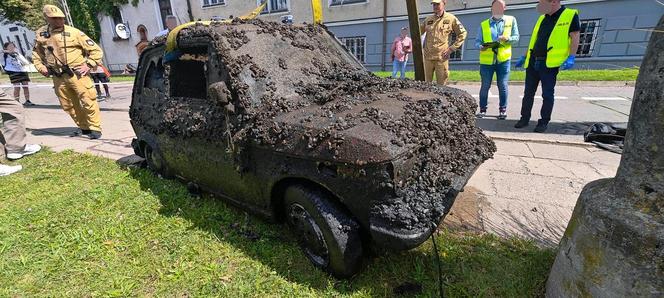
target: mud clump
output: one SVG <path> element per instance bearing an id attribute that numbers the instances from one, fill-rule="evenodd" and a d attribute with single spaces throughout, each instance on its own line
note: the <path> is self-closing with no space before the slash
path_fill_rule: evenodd
<path id="1" fill-rule="evenodd" d="M 275 150 L 338 162 L 359 164 L 378 163 L 397 158 L 407 165 L 385 175 L 379 186 L 393 192 L 394 199 L 384 200 L 377 198 L 372 204 L 371 217 L 380 219 L 382 224 L 397 225 L 404 231 L 427 228 L 447 212 L 457 192 L 479 165 L 492 156 L 496 149 L 492 141 L 476 127 L 474 113 L 477 107 L 474 99 L 464 91 L 422 82 L 378 78 L 364 69 L 334 38 L 324 27 L 309 25 L 290 26 L 261 20 L 243 21 L 236 19 L 232 24 L 194 25 L 179 32 L 178 44 L 186 49 L 188 41 L 207 39 L 209 64 L 218 69 L 218 75 L 208 76 L 208 84 L 224 83 L 208 90 L 207 99 L 184 100 L 175 97 L 167 99 L 167 104 L 154 105 L 154 113 L 132 111 L 132 119 L 158 133 L 201 138 L 212 141 L 223 139 L 241 148 L 247 145 L 266 146 Z M 359 151 L 358 146 L 371 147 L 368 151 Z"/>

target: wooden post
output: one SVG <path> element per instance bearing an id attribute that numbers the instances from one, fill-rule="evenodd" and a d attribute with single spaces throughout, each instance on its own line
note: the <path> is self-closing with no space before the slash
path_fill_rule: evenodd
<path id="1" fill-rule="evenodd" d="M 421 81 L 425 81 L 424 72 L 424 63 L 419 20 L 419 15 L 417 7 L 417 0 L 406 0 L 409 22 L 410 31 L 413 42 L 413 52 L 414 62 L 415 76 L 415 80 Z"/>
<path id="2" fill-rule="evenodd" d="M 383 35 L 381 65 L 381 70 L 384 71 L 386 70 L 386 66 L 387 44 L 387 34 L 388 26 L 387 19 L 388 5 L 387 7 L 388 0 L 384 0 L 383 3 Z"/>

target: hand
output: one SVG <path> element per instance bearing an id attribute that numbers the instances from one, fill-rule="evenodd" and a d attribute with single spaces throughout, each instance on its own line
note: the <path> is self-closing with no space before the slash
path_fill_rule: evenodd
<path id="1" fill-rule="evenodd" d="M 499 39 L 499 41 L 504 42 L 510 41 L 509 40 L 509 38 L 504 36 L 500 36 Z"/>
<path id="2" fill-rule="evenodd" d="M 75 71 L 82 76 L 84 76 L 88 74 L 90 70 L 90 67 L 85 63 L 83 64 L 78 66 L 74 68 Z"/>
<path id="3" fill-rule="evenodd" d="M 517 67 L 523 67 L 525 63 L 526 59 L 526 56 L 521 56 L 515 65 Z"/>
<path id="4" fill-rule="evenodd" d="M 485 51 L 485 50 L 489 49 L 489 47 L 482 45 L 480 49 L 481 51 Z"/>
<path id="5" fill-rule="evenodd" d="M 574 67 L 575 61 L 575 57 L 574 55 L 570 55 L 564 63 L 562 64 L 561 69 L 564 70 L 568 70 Z"/>
<path id="6" fill-rule="evenodd" d="M 47 68 L 42 66 L 38 69 L 39 73 L 46 77 L 50 76 L 49 75 L 49 72 Z"/>
<path id="7" fill-rule="evenodd" d="M 443 54 L 443 60 L 447 60 L 451 57 L 449 56 L 455 51 L 451 48 L 448 48 Z"/>

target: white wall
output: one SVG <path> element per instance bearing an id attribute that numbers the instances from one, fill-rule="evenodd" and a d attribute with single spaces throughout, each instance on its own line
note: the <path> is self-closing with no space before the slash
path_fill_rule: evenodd
<path id="1" fill-rule="evenodd" d="M 128 25 L 128 29 L 131 33 L 131 37 L 127 40 L 115 39 L 115 30 L 112 18 L 103 14 L 99 14 L 101 29 L 100 45 L 104 51 L 104 62 L 106 66 L 112 70 L 122 70 L 125 64 L 131 64 L 136 65 L 139 57 L 135 47 L 140 41 L 140 35 L 137 30 L 140 25 L 144 25 L 147 29 L 148 40 L 152 40 L 163 28 L 161 17 L 156 0 L 144 0 L 138 2 L 138 6 L 127 5 L 123 5 L 120 9 L 123 20 Z M 186 2 L 185 0 L 171 0 L 171 5 L 174 15 L 179 18 L 180 23 L 189 21 Z"/>

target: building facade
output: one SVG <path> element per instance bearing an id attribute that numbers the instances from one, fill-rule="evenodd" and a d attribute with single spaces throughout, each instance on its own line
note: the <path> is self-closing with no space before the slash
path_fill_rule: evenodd
<path id="1" fill-rule="evenodd" d="M 0 21 L 0 44 L 4 44 L 8 42 L 12 42 L 16 45 L 17 49 L 23 56 L 28 57 L 32 57 L 32 49 L 34 45 L 35 37 L 35 33 L 29 29 L 20 25 L 13 23 L 9 23 L 5 24 L 1 19 Z"/>
<path id="2" fill-rule="evenodd" d="M 577 56 L 577 68 L 606 69 L 640 66 L 651 32 L 664 12 L 662 1 L 652 0 L 567 0 L 561 2 L 568 7 L 579 10 L 582 24 L 581 43 Z M 389 50 L 391 41 L 399 34 L 400 28 L 408 26 L 406 7 L 405 1 L 385 0 L 324 0 L 324 23 L 369 70 L 390 69 Z M 192 14 L 194 19 L 226 18 L 241 15 L 253 9 L 263 1 L 268 1 L 268 7 L 260 18 L 277 21 L 288 15 L 292 16 L 295 23 L 311 22 L 312 17 L 310 0 L 189 0 Z M 451 64 L 454 69 L 477 69 L 479 52 L 474 46 L 475 40 L 480 23 L 491 16 L 490 7 L 492 0 L 478 0 L 474 1 L 448 0 L 446 9 L 457 16 L 470 33 L 462 49 L 453 54 Z M 532 30 L 538 17 L 535 7 L 538 1 L 530 0 L 507 0 L 508 9 L 506 13 L 517 18 L 521 36 L 519 44 L 513 47 L 513 60 L 526 53 Z M 421 19 L 430 15 L 432 10 L 429 0 L 417 0 Z"/>
<path id="3" fill-rule="evenodd" d="M 112 15 L 99 14 L 98 17 L 101 28 L 101 34 L 99 43 L 104 52 L 104 64 L 112 71 L 122 71 L 127 64 L 137 66 L 140 50 L 161 31 L 165 28 L 165 18 L 169 15 L 174 15 L 178 19 L 179 23 L 185 23 L 191 21 L 190 14 L 185 0 L 144 0 L 138 2 L 137 7 L 129 4 L 118 7 Z M 128 34 L 117 34 L 116 28 L 118 24 L 123 24 L 125 29 Z"/>

